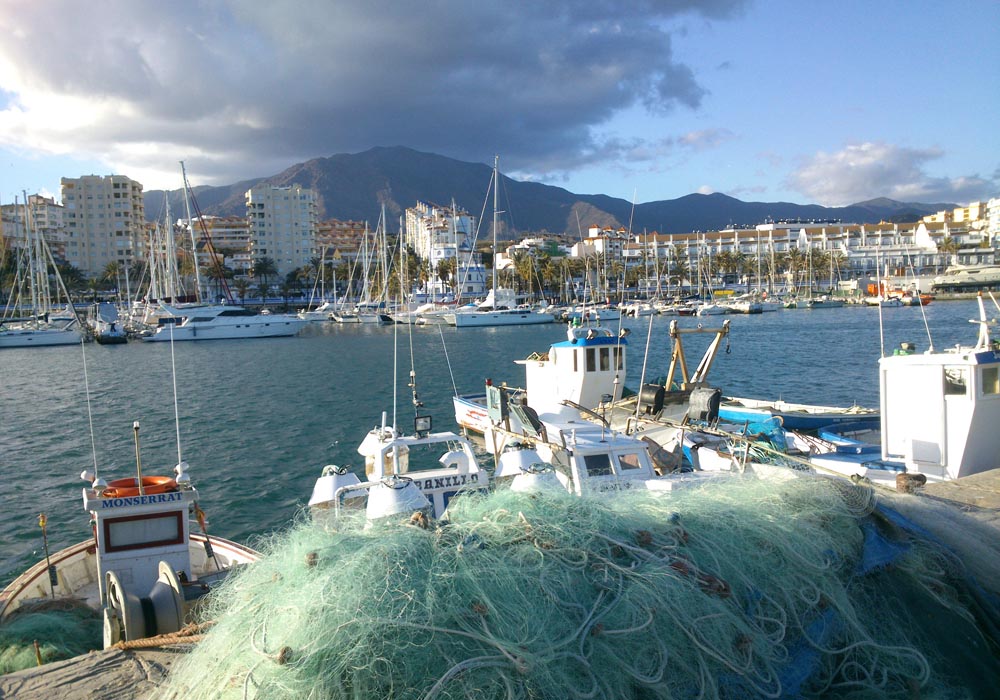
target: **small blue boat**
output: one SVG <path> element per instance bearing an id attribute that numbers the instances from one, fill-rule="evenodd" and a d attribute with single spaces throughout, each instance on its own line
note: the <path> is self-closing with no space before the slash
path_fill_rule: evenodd
<path id="1" fill-rule="evenodd" d="M 720 421 L 734 423 L 761 423 L 775 417 L 780 418 L 784 428 L 792 430 L 817 430 L 823 427 L 845 422 L 859 422 L 870 423 L 877 426 L 881 415 L 877 410 L 858 406 L 842 407 L 835 407 L 790 403 L 781 400 L 773 401 L 731 397 L 724 397 L 720 405 L 719 414 Z"/>

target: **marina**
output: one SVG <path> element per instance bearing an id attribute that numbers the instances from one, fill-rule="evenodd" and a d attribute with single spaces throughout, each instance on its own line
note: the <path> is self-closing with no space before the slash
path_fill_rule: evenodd
<path id="1" fill-rule="evenodd" d="M 564 326 L 458 329 L 442 327 L 312 324 L 299 337 L 201 344 L 97 346 L 14 351 L 3 356 L 37 367 L 32 381 L 19 381 L 15 369 L 7 385 L 70 406 L 86 404 L 75 374 L 86 352 L 97 449 L 108 479 L 128 474 L 132 457 L 128 431 L 121 428 L 124 412 L 146 416 L 149 436 L 144 449 L 147 461 L 170 464 L 175 435 L 169 391 L 171 356 L 175 354 L 180 416 L 178 427 L 190 453 L 209 457 L 198 469 L 212 476 L 197 485 L 212 505 L 212 531 L 250 545 L 298 520 L 320 468 L 326 463 L 321 480 L 342 472 L 377 480 L 381 473 L 357 457 L 360 451 L 379 465 L 397 458 L 394 450 L 414 448 L 430 440 L 430 416 L 436 430 L 453 430 L 451 395 L 480 390 L 485 378 L 513 379 L 516 361 L 566 336 Z M 881 347 L 930 345 L 918 309 L 899 309 L 876 310 L 834 309 L 819 315 L 791 311 L 731 319 L 729 333 L 713 337 L 717 355 L 709 383 L 739 396 L 765 396 L 833 406 L 844 405 L 878 406 L 877 361 Z M 17 474 L 28 473 L 39 484 L 37 453 L 43 440 L 45 488 L 6 524 L 16 533 L 3 574 L 8 580 L 39 558 L 38 533 L 32 526 L 38 510 L 48 510 L 51 545 L 56 548 L 85 536 L 75 515 L 65 515 L 75 484 L 71 474 L 90 460 L 86 417 L 67 409 L 61 426 L 38 426 L 30 412 L 47 408 L 26 398 L 7 403 L 19 439 L 4 434 L 4 468 L 16 483 Z M 669 320 L 652 316 L 623 320 L 607 328 L 610 340 L 629 327 L 630 358 L 624 384 L 635 388 L 669 372 L 671 337 L 678 322 L 700 331 L 697 318 Z M 935 348 L 969 341 L 968 319 L 979 313 L 971 302 L 932 305 L 924 310 Z M 591 469 L 607 441 L 597 426 L 573 428 L 571 421 L 560 429 L 562 445 L 570 444 Z M 417 437 L 385 442 L 380 449 L 355 450 L 362 435 L 385 435 L 386 416 L 360 414 L 375 407 L 390 408 L 390 420 L 405 430 L 416 421 Z M 467 481 L 475 457 L 452 450 L 440 459 L 444 469 L 459 470 L 442 482 L 445 487 Z M 640 442 L 623 438 L 611 452 L 657 481 L 644 450 L 625 460 Z M 692 355 L 701 355 L 711 335 L 694 333 L 688 342 Z M 857 342 L 849 354 L 835 340 L 846 332 Z M 236 483 L 253 483 L 256 496 L 248 499 Z M 703 585 L 715 590 L 724 583 L 705 573 Z M 576 336 L 582 344 L 594 335 L 581 328 Z M 126 394 L 118 382 L 135 373 Z M 433 505 L 436 516 L 447 501 L 447 494 Z M 487 450 L 479 459 L 493 466 Z M 320 481 L 309 504 L 316 505 Z M 402 390 L 408 370 L 410 391 Z"/>

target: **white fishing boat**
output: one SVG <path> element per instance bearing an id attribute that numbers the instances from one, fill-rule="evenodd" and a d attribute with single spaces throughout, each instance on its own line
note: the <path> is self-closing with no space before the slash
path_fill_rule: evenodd
<path id="1" fill-rule="evenodd" d="M 294 315 L 284 314 L 256 314 L 242 307 L 226 305 L 198 306 L 187 308 L 160 304 L 169 317 L 161 319 L 161 324 L 152 335 L 142 337 L 143 341 L 154 342 L 257 338 L 295 336 L 308 322 Z"/>
<path id="2" fill-rule="evenodd" d="M 535 410 L 557 410 L 564 400 L 589 408 L 597 406 L 606 396 L 616 400 L 621 398 L 624 387 L 627 339 L 614 333 L 608 327 L 592 327 L 569 325 L 566 340 L 553 343 L 544 354 L 533 353 L 529 358 L 515 362 L 525 367 L 525 389 L 516 391 L 516 398 L 510 402 L 514 408 L 507 427 L 517 432 L 529 421 L 526 416 L 522 422 L 519 404 L 530 402 Z M 487 433 L 491 426 L 487 411 L 487 394 L 477 393 L 453 396 L 456 422 L 465 429 L 481 435 Z"/>
<path id="3" fill-rule="evenodd" d="M 450 500 L 459 493 L 484 489 L 489 485 L 489 474 L 480 468 L 472 444 L 468 439 L 453 432 L 432 432 L 431 417 L 423 416 L 416 418 L 413 435 L 402 435 L 386 423 L 386 417 L 383 413 L 382 425 L 369 432 L 357 450 L 364 458 L 364 482 L 349 468 L 327 465 L 315 483 L 309 504 L 315 516 L 325 513 L 336 513 L 345 507 L 364 506 L 369 520 L 421 512 L 425 517 L 438 519 L 443 516 Z"/>
<path id="4" fill-rule="evenodd" d="M 1000 467 L 1000 432 L 995 428 L 1000 422 L 1000 355 L 996 341 L 992 340 L 981 294 L 979 300 L 978 336 L 975 344 L 917 353 L 910 343 L 905 343 L 893 354 L 879 359 L 880 413 L 880 441 L 873 445 L 855 440 L 843 440 L 809 457 L 811 462 L 826 470 L 888 486 L 896 486 L 900 478 L 903 482 L 950 481 Z"/>
<path id="5" fill-rule="evenodd" d="M 0 595 L 0 622 L 22 609 L 44 609 L 43 603 L 71 599 L 103 612 L 105 648 L 118 642 L 180 631 L 196 601 L 237 565 L 253 562 L 259 555 L 248 547 L 206 533 L 197 490 L 191 484 L 186 463 L 180 463 L 172 477 L 149 476 L 103 481 L 87 471 L 82 476 L 89 484 L 83 491 L 83 505 L 94 528 L 94 536 L 47 556 L 8 585 Z M 204 528 L 201 533 L 191 532 L 190 518 L 197 517 Z"/>

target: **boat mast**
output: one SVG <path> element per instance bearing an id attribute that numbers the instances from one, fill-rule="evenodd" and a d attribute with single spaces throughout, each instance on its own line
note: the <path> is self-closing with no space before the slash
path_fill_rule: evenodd
<path id="1" fill-rule="evenodd" d="M 497 308 L 497 239 L 498 213 L 498 162 L 499 156 L 495 154 L 495 160 L 493 178 L 494 193 L 493 202 L 493 243 L 492 247 L 493 255 L 493 261 L 492 284 L 494 299 L 493 298 L 494 309 Z"/>
<path id="2" fill-rule="evenodd" d="M 193 264 L 195 273 L 196 293 L 196 300 L 200 303 L 202 301 L 200 267 L 197 252 L 197 247 L 193 224 L 191 218 L 190 205 L 188 195 L 190 188 L 186 174 L 184 162 L 180 161 L 181 166 L 184 192 L 184 199 L 186 220 L 192 247 Z"/>

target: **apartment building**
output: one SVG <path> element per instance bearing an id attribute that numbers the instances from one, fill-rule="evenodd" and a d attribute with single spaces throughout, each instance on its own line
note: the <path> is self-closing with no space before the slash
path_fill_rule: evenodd
<path id="1" fill-rule="evenodd" d="M 4 239 L 9 247 L 23 247 L 25 240 L 25 230 L 26 224 L 33 233 L 40 233 L 46 242 L 55 260 L 59 262 L 65 262 L 66 235 L 63 220 L 64 208 L 53 199 L 34 194 L 27 197 L 27 206 L 22 202 L 0 206 L 0 239 Z"/>
<path id="2" fill-rule="evenodd" d="M 112 262 L 130 266 L 134 259 L 144 258 L 144 209 L 142 184 L 122 175 L 99 176 L 89 175 L 76 178 L 61 178 L 61 189 L 63 208 L 62 216 L 66 234 L 65 245 L 65 259 L 83 273 L 92 276 L 98 275 Z"/>
<path id="3" fill-rule="evenodd" d="M 279 276 L 283 276 L 310 263 L 311 258 L 319 256 L 316 246 L 316 233 L 318 221 L 318 213 L 315 191 L 297 185 L 279 186 L 260 184 L 245 192 L 250 255 L 253 260 L 267 257 L 274 261 Z"/>
<path id="4" fill-rule="evenodd" d="M 423 292 L 428 295 L 441 297 L 453 291 L 467 297 L 475 297 L 484 294 L 487 288 L 485 270 L 479 256 L 474 251 L 476 231 L 476 218 L 455 205 L 444 207 L 419 200 L 415 206 L 407 209 L 405 215 L 404 242 L 424 261 L 428 264 L 432 273 Z M 436 273 L 441 263 L 453 260 L 454 278 L 447 283 L 441 280 Z"/>

